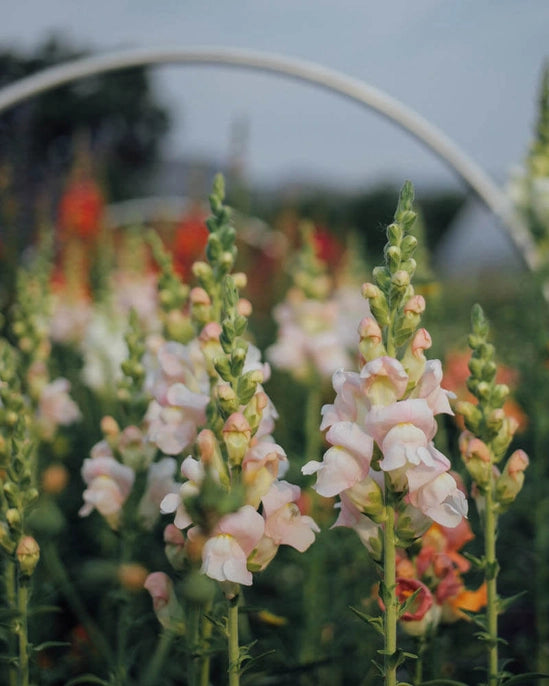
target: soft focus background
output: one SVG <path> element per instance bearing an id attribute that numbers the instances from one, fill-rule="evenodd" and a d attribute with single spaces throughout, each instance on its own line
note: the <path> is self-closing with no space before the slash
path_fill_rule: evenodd
<path id="1" fill-rule="evenodd" d="M 445 360 L 448 387 L 465 394 L 466 348 L 471 303 L 479 300 L 493 324 L 493 337 L 511 382 L 521 429 L 516 445 L 527 449 L 533 462 L 515 510 L 504 517 L 500 537 L 503 595 L 527 592 L 502 620 L 502 634 L 509 640 L 513 671 L 544 669 L 549 662 L 548 540 L 543 512 L 549 513 L 547 494 L 547 305 L 541 296 L 542 278 L 527 273 L 498 222 L 454 173 L 414 139 L 377 115 L 331 94 L 275 76 L 217 67 L 161 66 L 88 79 L 41 96 L 0 115 L 0 299 L 2 332 L 12 343 L 18 263 L 29 264 L 39 229 L 53 229 L 56 257 L 51 289 L 58 295 L 51 372 L 69 377 L 84 418 L 43 449 L 41 470 L 61 460 L 70 476 L 69 485 L 46 496 L 45 506 L 56 520 L 32 523 L 50 545 L 50 559 L 39 568 L 36 582 L 46 601 L 63 609 L 54 622 L 32 626 L 39 639 L 69 641 L 68 653 L 57 646 L 39 653 L 43 684 L 60 684 L 86 670 L 100 672 L 105 667 L 89 642 L 70 589 L 71 578 L 95 621 L 110 621 L 122 593 L 132 597 L 137 651 L 130 652 L 135 675 L 159 628 L 140 583 L 120 591 L 120 579 L 99 558 L 115 549 L 115 538 L 96 514 L 83 521 L 77 515 L 82 496 L 81 464 L 100 435 L 99 419 L 115 409 L 114 391 L 97 390 L 82 372 L 94 354 L 118 370 L 124 351 L 122 336 L 130 303 L 154 304 L 154 273 L 141 241 L 144 227 L 155 227 L 173 254 L 177 272 L 187 280 L 192 260 L 201 256 L 205 240 L 204 204 L 216 171 L 226 175 L 229 203 L 238 210 L 240 265 L 248 272 L 254 340 L 263 350 L 277 338 L 272 309 L 286 294 L 302 220 L 309 220 L 316 231 L 318 255 L 341 286 L 349 276 L 357 289 L 382 258 L 385 226 L 391 221 L 402 182 L 409 178 L 416 186 L 422 245 L 417 281 L 427 300 L 426 324 L 434 340 L 432 354 Z M 486 2 L 395 1 L 383 3 L 317 0 L 216 2 L 209 0 L 50 2 L 3 2 L 0 30 L 0 86 L 72 57 L 138 47 L 206 46 L 247 48 L 307 59 L 376 86 L 422 115 L 450 137 L 505 189 L 523 164 L 535 132 L 542 72 L 548 53 L 549 4 L 541 0 Z M 320 515 L 324 531 L 310 563 L 287 551 L 264 573 L 250 594 L 250 606 L 276 612 L 277 616 L 251 612 L 249 632 L 275 651 L 249 683 L 373 683 L 370 662 L 376 648 L 372 632 L 351 615 L 348 606 L 369 607 L 376 573 L 353 532 L 330 533 L 333 514 L 330 503 Z M 282 418 L 275 437 L 297 463 L 303 462 L 306 388 L 297 386 L 289 395 L 290 376 L 275 369 L 269 390 Z M 467 680 L 482 658 L 469 623 L 458 622 L 437 638 L 438 674 Z M 119 307 L 112 329 L 88 326 L 95 304 L 111 296 Z M 311 569 L 321 570 L 315 586 L 323 598 L 314 617 L 302 612 L 304 580 Z M 156 541 L 137 560 L 149 570 L 166 566 L 158 524 Z M 458 431 L 450 420 L 441 429 L 443 446 L 459 471 Z M 58 307 L 66 295 L 77 296 L 74 309 Z M 56 547 L 67 568 L 60 571 L 52 555 Z M 334 398 L 328 383 L 321 393 L 324 403 Z M 303 657 L 313 650 L 315 662 L 304 668 Z M 182 683 L 172 663 L 169 683 Z M 478 532 L 469 550 L 479 554 Z"/>

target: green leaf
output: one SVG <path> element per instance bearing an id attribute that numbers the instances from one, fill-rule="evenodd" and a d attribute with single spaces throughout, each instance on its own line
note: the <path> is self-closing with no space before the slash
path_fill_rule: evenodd
<path id="1" fill-rule="evenodd" d="M 32 650 L 36 652 L 49 648 L 56 647 L 67 647 L 71 646 L 71 642 L 59 641 L 46 641 L 34 646 L 32 646 Z"/>
<path id="2" fill-rule="evenodd" d="M 480 558 L 473 555 L 467 552 L 464 552 L 463 554 L 465 558 L 471 562 L 474 568 L 479 569 L 479 570 L 483 569 L 485 565 L 485 561 L 484 558 Z"/>
<path id="3" fill-rule="evenodd" d="M 516 686 L 519 684 L 527 683 L 531 680 L 537 680 L 542 679 L 549 678 L 549 674 L 534 672 L 531 673 L 526 673 L 517 675 L 503 682 L 502 686 Z"/>
<path id="4" fill-rule="evenodd" d="M 498 614 L 502 614 L 518 599 L 526 594 L 528 592 L 525 590 L 507 598 L 499 598 L 497 604 L 498 610 Z"/>
<path id="5" fill-rule="evenodd" d="M 469 686 L 463 682 L 456 681 L 451 679 L 445 679 L 437 679 L 426 681 L 421 682 L 421 686 Z"/>
<path id="6" fill-rule="evenodd" d="M 65 686 L 75 686 L 79 684 L 93 684 L 103 686 L 109 686 L 109 682 L 106 681 L 92 674 L 85 674 L 87 675 L 82 675 L 70 680 Z"/>
<path id="7" fill-rule="evenodd" d="M 420 587 L 415 590 L 405 601 L 401 603 L 399 608 L 398 615 L 399 620 L 411 607 L 419 594 L 423 589 Z"/>
<path id="8" fill-rule="evenodd" d="M 29 608 L 28 615 L 33 616 L 40 614 L 47 613 L 59 613 L 63 610 L 59 607 L 54 605 L 50 606 L 42 605 L 44 606 L 38 606 Z"/>
<path id="9" fill-rule="evenodd" d="M 477 613 L 472 611 L 466 610 L 461 610 L 465 615 L 479 627 L 485 631 L 487 631 L 487 621 L 486 617 L 484 613 Z"/>
<path id="10" fill-rule="evenodd" d="M 357 615 L 358 617 L 371 626 L 379 633 L 383 636 L 384 634 L 383 618 L 380 616 L 372 616 L 365 613 L 351 606 L 350 607 L 351 611 Z"/>

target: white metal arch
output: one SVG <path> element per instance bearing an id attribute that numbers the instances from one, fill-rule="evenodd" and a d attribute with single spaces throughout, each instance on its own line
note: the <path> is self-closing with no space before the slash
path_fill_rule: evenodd
<path id="1" fill-rule="evenodd" d="M 535 246 L 528 232 L 516 216 L 506 195 L 491 178 L 444 133 L 420 115 L 383 91 L 342 73 L 308 61 L 273 54 L 241 49 L 208 47 L 184 48 L 174 47 L 130 50 L 83 58 L 47 69 L 22 79 L 0 90 L 0 112 L 41 93 L 84 77 L 132 67 L 168 64 L 206 65 L 229 66 L 272 73 L 316 85 L 343 96 L 378 112 L 411 134 L 454 169 L 495 215 L 501 219 L 515 249 L 529 268 L 536 268 L 538 261 Z"/>

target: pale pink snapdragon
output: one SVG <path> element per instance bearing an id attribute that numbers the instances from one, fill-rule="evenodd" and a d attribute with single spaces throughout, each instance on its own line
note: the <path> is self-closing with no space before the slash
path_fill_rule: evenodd
<path id="1" fill-rule="evenodd" d="M 323 407 L 321 429 L 328 428 L 326 439 L 332 446 L 325 452 L 322 462 L 311 461 L 302 468 L 304 474 L 317 474 L 317 480 L 314 488 L 319 494 L 329 497 L 339 495 L 342 499 L 342 510 L 336 524 L 356 527 L 360 520 L 360 512 L 344 494 L 364 480 L 369 475 L 375 446 L 379 447 L 382 457 L 377 463 L 377 468 L 387 475 L 394 490 L 408 493 L 410 503 L 425 515 L 445 526 L 455 526 L 467 512 L 467 502 L 452 476 L 446 473 L 450 468 L 450 461 L 432 444 L 437 427 L 434 415 L 441 412 L 451 412 L 446 391 L 439 386 L 442 376 L 438 362 L 423 363 L 423 372 L 410 392 L 408 373 L 399 361 L 386 355 L 366 363 L 359 373 L 340 371 L 334 374 L 333 383 L 336 394 L 334 404 Z"/>
<path id="2" fill-rule="evenodd" d="M 81 413 L 77 405 L 69 395 L 71 387 L 70 382 L 64 378 L 58 378 L 53 381 L 45 385 L 41 390 L 38 403 L 37 416 L 37 420 L 44 438 L 52 438 L 58 426 L 66 426 L 78 421 L 81 417 Z"/>
<path id="3" fill-rule="evenodd" d="M 167 514 L 175 513 L 174 524 L 178 529 L 184 529 L 188 527 L 192 524 L 192 520 L 184 506 L 185 499 L 195 495 L 199 492 L 200 486 L 205 474 L 204 465 L 199 461 L 189 455 L 183 462 L 181 466 L 181 474 L 187 479 L 181 484 L 174 484 L 173 490 L 164 495 L 160 503 L 160 513 Z"/>
<path id="4" fill-rule="evenodd" d="M 288 294 L 286 301 L 276 306 L 273 311 L 273 316 L 279 326 L 278 340 L 267 351 L 267 356 L 276 367 L 291 372 L 298 378 L 306 378 L 312 369 L 322 377 L 329 377 L 336 369 L 348 366 L 350 362 L 350 357 L 345 346 L 345 341 L 341 338 L 339 328 L 340 323 L 338 303 L 334 300 L 323 301 L 306 298 L 302 292 L 292 289 Z"/>
<path id="5" fill-rule="evenodd" d="M 176 630 L 178 625 L 183 626 L 184 616 L 183 610 L 177 599 L 172 580 L 163 572 L 153 572 L 145 579 L 144 588 L 150 593 L 153 603 L 153 607 L 159 622 L 167 629 Z"/>
<path id="6" fill-rule="evenodd" d="M 283 481 L 275 480 L 266 494 L 262 497 L 263 515 L 265 519 L 265 536 L 271 538 L 276 545 L 288 545 L 301 552 L 307 550 L 314 541 L 315 537 L 314 533 L 321 531 L 315 521 L 309 515 L 302 515 L 296 503 L 301 493 L 299 486 Z"/>
<path id="7" fill-rule="evenodd" d="M 247 559 L 259 542 L 264 533 L 265 525 L 263 517 L 251 505 L 245 505 L 236 512 L 226 515 L 219 520 L 211 536 L 205 543 L 202 549 L 202 564 L 201 571 L 211 578 L 221 582 L 231 582 L 250 586 L 253 581 L 252 573 L 247 569 Z M 189 529 L 189 540 L 201 533 L 194 529 Z"/>
<path id="8" fill-rule="evenodd" d="M 132 489 L 135 478 L 135 473 L 133 469 L 120 463 L 113 457 L 107 444 L 103 441 L 96 445 L 92 451 L 92 457 L 84 460 L 81 473 L 83 479 L 87 486 L 83 493 L 84 504 L 79 511 L 79 516 L 88 516 L 95 508 L 104 517 L 112 528 L 116 529 L 118 525 L 121 511 Z"/>
<path id="9" fill-rule="evenodd" d="M 152 529 L 159 516 L 161 503 L 166 495 L 174 492 L 177 487 L 177 485 L 173 478 L 177 467 L 176 459 L 169 457 L 164 457 L 157 462 L 150 464 L 147 473 L 147 479 L 145 491 L 138 505 L 138 516 L 147 529 Z"/>

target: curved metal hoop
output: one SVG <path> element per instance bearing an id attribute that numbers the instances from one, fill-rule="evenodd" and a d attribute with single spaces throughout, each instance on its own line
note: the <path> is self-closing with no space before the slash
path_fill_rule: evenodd
<path id="1" fill-rule="evenodd" d="M 146 49 L 125 51 L 79 59 L 69 63 L 49 68 L 19 81 L 0 90 L 0 113 L 16 104 L 43 92 L 85 77 L 111 71 L 133 67 L 166 64 L 209 65 L 228 66 L 272 73 L 319 86 L 378 112 L 410 133 L 452 168 L 503 223 L 515 249 L 524 263 L 534 269 L 538 262 L 536 250 L 528 232 L 515 215 L 505 194 L 486 173 L 440 130 L 417 113 L 389 95 L 357 79 L 308 61 L 272 54 L 239 49 L 200 47 L 196 48 Z"/>

